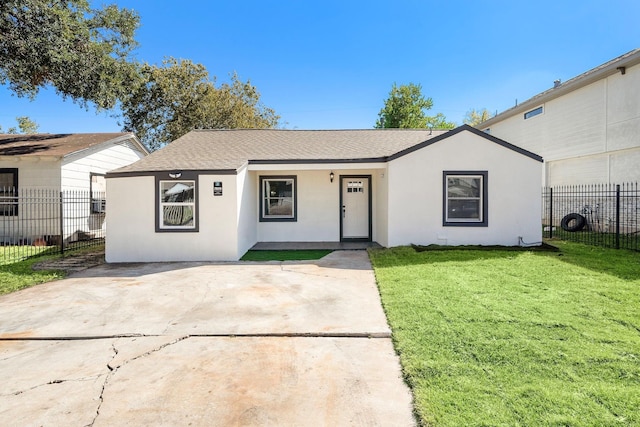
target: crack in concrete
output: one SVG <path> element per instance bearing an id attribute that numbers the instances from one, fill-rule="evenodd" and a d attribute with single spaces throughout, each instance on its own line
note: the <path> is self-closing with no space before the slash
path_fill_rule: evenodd
<path id="1" fill-rule="evenodd" d="M 125 333 L 125 334 L 86 336 L 64 336 L 58 337 L 54 336 L 48 337 L 0 337 L 0 342 L 5 341 L 75 341 L 94 340 L 111 339 L 126 338 L 149 337 L 155 337 L 163 335 L 132 333 Z"/>
<path id="2" fill-rule="evenodd" d="M 116 342 L 112 343 L 112 348 L 114 353 L 112 359 L 106 364 L 109 372 L 106 376 L 98 399 L 99 401 L 95 416 L 91 422 L 84 427 L 91 427 L 94 425 L 100 414 L 100 410 L 104 402 L 104 394 L 110 380 L 116 373 L 121 368 L 129 363 L 159 351 L 169 346 L 186 339 L 190 337 L 186 335 L 152 349 L 144 353 L 130 359 L 126 360 L 117 366 L 112 366 L 112 364 L 119 352 L 116 346 Z"/>
<path id="3" fill-rule="evenodd" d="M 205 337 L 218 338 L 227 337 L 232 338 L 236 337 L 241 338 L 315 338 L 354 338 L 375 339 L 382 338 L 384 339 L 391 338 L 391 332 L 284 332 L 282 333 L 242 333 L 226 334 L 222 333 L 218 334 L 191 334 L 190 337 Z"/>
<path id="4" fill-rule="evenodd" d="M 111 346 L 113 351 L 113 355 L 110 361 L 106 365 L 109 371 L 109 372 L 105 377 L 105 379 L 101 388 L 100 394 L 98 397 L 98 405 L 96 409 L 96 413 L 93 419 L 86 427 L 93 426 L 100 414 L 100 410 L 104 401 L 104 393 L 110 378 L 116 370 L 109 364 L 114 360 L 118 353 L 118 349 L 116 348 L 116 344 L 114 341 Z"/>
<path id="5" fill-rule="evenodd" d="M 50 385 L 59 384 L 70 382 L 78 382 L 91 381 L 100 378 L 103 374 L 97 374 L 99 375 L 70 379 L 55 379 L 45 383 L 36 385 L 23 390 L 19 390 L 11 393 L 0 394 L 0 397 L 17 396 L 24 393 L 43 387 Z"/>

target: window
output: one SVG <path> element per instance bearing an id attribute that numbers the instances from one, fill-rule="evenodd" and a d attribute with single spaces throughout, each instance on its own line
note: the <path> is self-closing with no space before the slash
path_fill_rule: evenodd
<path id="1" fill-rule="evenodd" d="M 260 176 L 260 197 L 261 201 L 260 216 L 260 221 L 297 221 L 297 215 L 296 176 L 264 177 Z"/>
<path id="2" fill-rule="evenodd" d="M 91 213 L 104 213 L 106 206 L 106 189 L 105 176 L 102 174 L 98 174 L 90 173 L 90 186 L 91 208 Z"/>
<path id="3" fill-rule="evenodd" d="M 541 106 L 527 112 L 524 114 L 524 118 L 525 120 L 541 114 L 543 113 L 543 107 Z"/>
<path id="4" fill-rule="evenodd" d="M 356 192 L 363 193 L 363 182 L 361 181 L 348 181 L 347 184 L 347 192 L 349 193 Z"/>
<path id="5" fill-rule="evenodd" d="M 184 230 L 195 231 L 196 227 L 196 219 L 195 192 L 196 184 L 195 180 L 159 180 L 159 229 L 164 230 Z"/>
<path id="6" fill-rule="evenodd" d="M 488 171 L 471 172 L 445 171 L 443 175 L 444 187 L 443 192 L 444 196 L 443 209 L 443 226 L 487 226 L 487 181 Z"/>
<path id="7" fill-rule="evenodd" d="M 18 168 L 0 168 L 0 216 L 16 216 L 18 213 Z"/>

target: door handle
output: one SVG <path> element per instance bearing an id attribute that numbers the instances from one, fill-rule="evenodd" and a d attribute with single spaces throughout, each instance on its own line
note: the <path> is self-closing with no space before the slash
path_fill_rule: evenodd
<path id="1" fill-rule="evenodd" d="M 346 206 L 344 205 L 343 204 L 342 209 L 343 218 L 345 218 L 346 210 Z"/>

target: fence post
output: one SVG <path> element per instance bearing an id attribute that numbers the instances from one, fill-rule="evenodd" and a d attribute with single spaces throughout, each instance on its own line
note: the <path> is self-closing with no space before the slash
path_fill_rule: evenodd
<path id="1" fill-rule="evenodd" d="M 553 188 L 549 186 L 549 238 L 550 240 L 553 236 Z"/>
<path id="2" fill-rule="evenodd" d="M 64 213 L 63 200 L 64 194 L 61 190 L 59 200 L 60 201 L 59 206 L 59 213 L 60 217 L 59 221 L 60 229 L 60 254 L 63 255 L 64 253 Z"/>
<path id="3" fill-rule="evenodd" d="M 616 217 L 615 222 L 616 220 L 616 226 L 615 245 L 616 249 L 620 249 L 620 185 L 616 185 Z"/>

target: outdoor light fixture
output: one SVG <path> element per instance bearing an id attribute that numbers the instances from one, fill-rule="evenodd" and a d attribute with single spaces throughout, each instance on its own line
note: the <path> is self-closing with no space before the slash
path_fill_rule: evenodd
<path id="1" fill-rule="evenodd" d="M 171 172 L 168 174 L 170 178 L 175 179 L 182 177 L 181 176 L 181 172 Z"/>
<path id="2" fill-rule="evenodd" d="M 334 174 L 332 170 L 330 173 L 330 182 L 333 182 L 334 178 Z"/>

